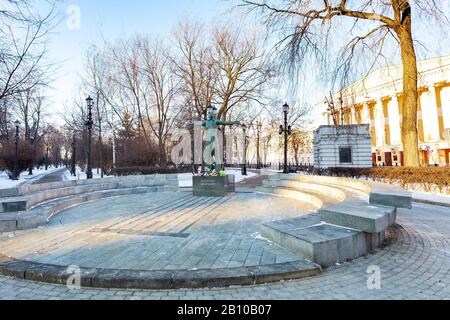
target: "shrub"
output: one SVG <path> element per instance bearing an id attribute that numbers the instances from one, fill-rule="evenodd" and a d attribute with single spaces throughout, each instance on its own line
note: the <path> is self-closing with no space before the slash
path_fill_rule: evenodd
<path id="1" fill-rule="evenodd" d="M 15 160 L 15 143 L 5 143 L 2 147 L 0 153 L 0 166 L 8 171 L 11 177 L 14 170 Z M 32 147 L 27 143 L 21 140 L 18 146 L 18 166 L 17 171 L 18 169 L 19 174 L 27 170 L 30 163 L 34 158 L 34 151 Z"/>
<path id="2" fill-rule="evenodd" d="M 169 167 L 165 168 L 153 167 L 143 167 L 137 166 L 135 167 L 124 167 L 116 168 L 112 170 L 113 175 L 118 176 L 142 175 L 161 174 L 167 174 L 188 173 L 192 173 L 192 167 Z"/>
<path id="3" fill-rule="evenodd" d="M 324 170 L 319 170 L 315 172 L 315 174 L 339 177 L 359 178 L 373 179 L 371 180 L 387 183 L 397 183 L 406 189 L 411 189 L 418 185 L 423 190 L 429 192 L 437 188 L 440 193 L 450 193 L 450 167 L 424 167 L 420 168 L 404 167 L 377 167 L 375 168 L 367 168 L 363 169 L 357 168 L 331 168 Z"/>

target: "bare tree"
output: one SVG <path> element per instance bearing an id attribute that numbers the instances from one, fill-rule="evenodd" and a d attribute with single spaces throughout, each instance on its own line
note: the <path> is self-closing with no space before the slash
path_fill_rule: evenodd
<path id="1" fill-rule="evenodd" d="M 218 70 L 218 76 L 217 95 L 220 102 L 219 114 L 218 115 L 220 119 L 226 120 L 228 113 L 235 107 L 244 107 L 249 104 L 256 103 L 263 105 L 265 97 L 263 87 L 273 75 L 268 66 L 256 34 L 245 35 L 233 28 L 222 26 L 214 31 L 213 37 L 214 41 L 214 46 L 213 57 L 215 66 Z"/>
<path id="2" fill-rule="evenodd" d="M 181 92 L 185 95 L 187 111 L 186 111 L 188 120 L 200 120 L 204 115 L 206 111 L 206 107 L 212 103 L 216 88 L 217 82 L 217 68 L 215 68 L 212 55 L 212 49 L 210 44 L 207 40 L 207 35 L 203 26 L 197 23 L 184 22 L 180 24 L 174 36 L 176 48 L 179 53 L 173 60 L 176 75 L 182 80 Z"/>
<path id="3" fill-rule="evenodd" d="M 99 50 L 95 47 L 93 47 L 87 52 L 86 67 L 86 75 L 84 80 L 84 84 L 88 92 L 92 92 L 95 98 L 94 113 L 95 124 L 94 128 L 98 131 L 98 151 L 100 166 L 96 169 L 101 171 L 101 177 L 104 178 L 105 169 L 103 149 L 103 136 L 107 115 L 107 104 L 108 98 L 111 98 L 110 92 L 111 92 L 109 77 L 109 65 L 104 56 L 104 53 Z"/>
<path id="4" fill-rule="evenodd" d="M 358 32 L 359 34 L 348 41 L 340 44 L 340 53 L 338 57 L 340 61 L 337 65 L 334 76 L 349 81 L 350 70 L 361 61 L 358 57 L 370 55 L 372 59 L 371 66 L 375 66 L 378 60 L 384 59 L 383 53 L 386 49 L 390 40 L 394 38 L 394 43 L 400 52 L 403 64 L 403 108 L 402 135 L 405 159 L 405 166 L 419 166 L 417 119 L 418 103 L 418 78 L 416 50 L 412 31 L 413 9 L 426 16 L 427 24 L 432 19 L 441 21 L 446 19 L 441 7 L 440 1 L 428 0 L 392 0 L 388 1 L 380 0 L 367 0 L 356 3 L 345 0 L 333 1 L 329 0 L 321 1 L 294 0 L 284 1 L 263 1 L 241 0 L 242 5 L 253 10 L 258 10 L 264 15 L 266 25 L 275 31 L 279 26 L 283 31 L 283 39 L 279 44 L 288 59 L 291 66 L 303 67 L 312 58 L 329 67 L 330 50 L 330 43 L 340 34 L 339 42 L 342 41 L 344 33 L 341 25 L 337 25 L 337 20 L 343 23 L 346 19 L 354 23 L 350 26 L 349 33 Z"/>
<path id="5" fill-rule="evenodd" d="M 32 1 L 22 0 L 16 1 L 8 0 L 0 9 L 0 101 L 19 93 L 28 91 L 40 86 L 44 86 L 48 84 L 48 76 L 53 69 L 51 64 L 45 63 L 44 59 L 47 52 L 46 45 L 49 34 L 56 24 L 55 20 L 56 18 L 54 7 L 44 16 L 37 15 L 32 13 L 31 6 Z"/>
<path id="6" fill-rule="evenodd" d="M 313 136 L 311 132 L 297 128 L 293 128 L 292 134 L 289 138 L 289 142 L 292 148 L 294 154 L 294 158 L 298 167 L 300 164 L 300 160 L 299 156 L 301 153 L 306 154 L 310 154 L 312 151 L 312 143 L 313 145 L 312 136 Z"/>
<path id="7" fill-rule="evenodd" d="M 144 98 L 144 110 L 138 113 L 145 117 L 145 122 L 150 128 L 158 143 L 160 160 L 160 165 L 164 167 L 167 165 L 167 142 L 179 112 L 176 99 L 178 94 L 180 80 L 175 75 L 168 48 L 166 48 L 159 42 L 153 42 L 147 38 L 139 40 L 138 44 L 142 52 L 143 62 L 142 70 L 146 85 L 146 90 L 140 91 Z"/>
<path id="8" fill-rule="evenodd" d="M 24 92 L 20 92 L 15 100 L 15 108 L 14 113 L 18 119 L 20 119 L 23 125 L 25 132 L 25 140 L 30 144 L 31 150 L 34 153 L 30 156 L 29 171 L 30 176 L 33 172 L 33 167 L 38 147 L 48 132 L 49 128 L 44 122 L 47 115 L 45 112 L 47 105 L 46 97 L 34 90 L 29 90 Z"/>

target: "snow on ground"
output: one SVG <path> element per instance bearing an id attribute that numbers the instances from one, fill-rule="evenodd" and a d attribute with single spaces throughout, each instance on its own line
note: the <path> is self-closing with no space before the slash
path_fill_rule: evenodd
<path id="1" fill-rule="evenodd" d="M 235 175 L 235 183 L 238 183 L 250 178 L 251 178 L 258 175 L 257 174 L 249 171 L 247 172 L 248 176 L 243 176 L 241 172 L 241 169 L 227 169 L 226 172 L 229 175 Z M 189 188 L 193 186 L 193 182 L 192 179 L 193 175 L 190 173 L 186 173 L 184 174 L 180 174 L 178 175 L 179 181 L 179 186 L 183 188 Z"/>
<path id="2" fill-rule="evenodd" d="M 244 180 L 258 175 L 249 171 L 247 176 L 242 176 L 240 169 L 230 169 L 225 171 L 226 173 L 235 175 L 236 183 L 242 182 Z M 68 170 L 63 177 L 63 180 L 67 181 L 80 180 L 86 180 L 86 173 L 82 172 L 81 168 L 77 167 L 77 176 L 72 176 Z M 179 186 L 187 188 L 192 186 L 192 173 L 186 173 L 178 175 L 179 179 Z M 101 174 L 97 173 L 97 169 L 93 169 L 94 179 L 101 178 Z M 107 176 L 104 177 L 107 178 Z"/>
<path id="3" fill-rule="evenodd" d="M 431 193 L 417 192 L 413 192 L 412 195 L 414 199 L 429 201 L 434 202 L 449 204 L 450 206 L 450 195 L 435 194 Z"/>
<path id="4" fill-rule="evenodd" d="M 72 176 L 69 170 L 64 174 L 63 179 L 65 181 L 84 180 L 88 179 L 87 178 L 86 172 L 82 172 L 81 168 L 77 166 L 76 171 L 76 176 Z M 93 178 L 96 179 L 101 178 L 101 171 L 96 169 L 92 169 L 93 173 Z M 105 178 L 108 178 L 108 176 L 105 176 Z"/>
<path id="5" fill-rule="evenodd" d="M 28 172 L 23 172 L 20 176 L 19 180 L 10 180 L 7 173 L 4 171 L 0 173 L 0 189 L 5 189 L 14 188 L 23 183 L 28 182 L 39 179 L 40 178 L 45 174 L 51 173 L 55 171 L 59 170 L 62 168 L 49 167 L 48 171 L 45 170 L 45 168 L 35 169 L 33 171 L 33 175 L 28 175 Z"/>

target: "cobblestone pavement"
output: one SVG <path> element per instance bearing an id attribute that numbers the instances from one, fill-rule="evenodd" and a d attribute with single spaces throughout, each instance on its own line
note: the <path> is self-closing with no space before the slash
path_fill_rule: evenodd
<path id="1" fill-rule="evenodd" d="M 258 299 L 421 299 L 450 299 L 450 209 L 416 204 L 413 211 L 400 210 L 399 223 L 402 227 L 392 230 L 392 237 L 396 239 L 386 248 L 366 258 L 328 270 L 321 276 L 295 281 L 248 287 L 240 287 L 224 289 L 185 290 L 169 291 L 113 290 L 85 289 L 72 291 L 63 286 L 35 283 L 16 280 L 0 276 L 0 299 L 115 299 L 119 300 L 162 299 L 174 300 L 179 299 L 231 299 L 235 300 Z M 378 290 L 368 290 L 367 285 L 368 276 L 367 271 L 369 266 L 378 266 L 381 271 L 382 288 Z"/>

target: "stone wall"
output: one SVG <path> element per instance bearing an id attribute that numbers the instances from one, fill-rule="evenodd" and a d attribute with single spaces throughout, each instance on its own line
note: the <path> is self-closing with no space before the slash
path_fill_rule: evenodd
<path id="1" fill-rule="evenodd" d="M 82 180 L 67 181 L 42 184 L 29 184 L 27 183 L 15 188 L 9 189 L 4 189 L 0 190 L 0 198 L 7 197 L 23 196 L 34 193 L 51 190 L 85 186 L 90 186 L 103 184 L 107 185 L 114 184 L 118 184 L 123 187 L 127 187 L 131 188 L 136 187 L 142 187 L 161 186 L 161 185 L 173 187 L 174 189 L 178 189 L 178 174 L 162 174 L 160 175 L 145 175 L 137 176 L 115 177 L 110 177 L 102 179 Z"/>
<path id="2" fill-rule="evenodd" d="M 372 167 L 372 151 L 371 144 L 370 125 L 351 125 L 347 126 L 322 126 L 317 129 L 314 134 L 314 159 L 315 167 L 323 169 L 334 167 L 342 167 L 363 168 Z M 341 152 L 345 153 L 345 149 L 350 149 L 351 154 L 351 158 L 350 162 L 347 161 L 341 162 Z"/>

